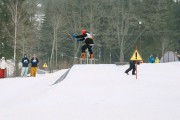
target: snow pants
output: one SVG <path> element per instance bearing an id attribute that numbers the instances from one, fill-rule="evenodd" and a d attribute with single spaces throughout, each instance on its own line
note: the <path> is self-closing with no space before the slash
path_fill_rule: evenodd
<path id="1" fill-rule="evenodd" d="M 36 77 L 37 67 L 31 67 L 30 74 L 31 77 Z"/>
<path id="2" fill-rule="evenodd" d="M 85 50 L 88 49 L 89 53 L 89 54 L 93 54 L 92 47 L 92 46 L 86 44 L 82 46 L 82 53 L 85 53 Z"/>
<path id="3" fill-rule="evenodd" d="M 136 66 L 134 65 L 130 65 L 130 67 L 124 72 L 127 73 L 132 70 L 132 74 L 135 74 L 136 68 Z"/>
<path id="4" fill-rule="evenodd" d="M 27 77 L 28 69 L 28 67 L 22 67 L 21 73 L 21 77 Z"/>

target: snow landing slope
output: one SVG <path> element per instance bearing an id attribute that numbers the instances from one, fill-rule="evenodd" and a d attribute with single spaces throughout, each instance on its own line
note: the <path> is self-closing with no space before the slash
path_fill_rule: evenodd
<path id="1" fill-rule="evenodd" d="M 68 70 L 61 71 L 43 76 L 38 76 L 34 78 L 29 77 L 27 78 L 9 78 L 0 80 L 0 120 L 180 120 L 180 93 L 179 95 L 180 88 L 180 62 L 176 62 L 174 63 L 150 64 L 142 64 L 138 66 L 138 79 L 132 75 L 126 75 L 124 72 L 130 65 L 124 65 L 122 66 L 97 64 L 89 65 L 74 65 L 70 70 L 65 79 L 57 84 L 51 85 Z"/>

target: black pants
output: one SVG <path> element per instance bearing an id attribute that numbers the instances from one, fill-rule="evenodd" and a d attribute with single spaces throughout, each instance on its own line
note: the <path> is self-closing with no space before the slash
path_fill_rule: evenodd
<path id="1" fill-rule="evenodd" d="M 132 70 L 132 74 L 135 74 L 136 69 L 135 65 L 130 65 L 130 67 L 124 72 L 127 73 Z"/>
<path id="2" fill-rule="evenodd" d="M 89 54 L 93 54 L 92 48 L 93 47 L 86 44 L 82 46 L 82 53 L 85 53 L 85 50 L 88 49 L 89 53 Z"/>

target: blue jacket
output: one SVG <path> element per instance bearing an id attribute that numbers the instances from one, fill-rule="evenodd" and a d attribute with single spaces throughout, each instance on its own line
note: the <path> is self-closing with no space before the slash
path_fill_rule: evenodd
<path id="1" fill-rule="evenodd" d="M 154 63 L 155 61 L 154 57 L 152 56 L 150 56 L 148 60 L 149 63 Z"/>

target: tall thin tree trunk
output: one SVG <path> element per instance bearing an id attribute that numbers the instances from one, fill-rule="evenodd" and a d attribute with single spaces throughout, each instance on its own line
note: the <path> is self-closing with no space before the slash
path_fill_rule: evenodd
<path id="1" fill-rule="evenodd" d="M 50 69 L 51 67 L 50 72 L 53 72 L 53 70 L 54 64 L 53 66 L 54 61 L 53 63 L 54 57 L 54 51 L 56 39 L 55 40 L 56 34 L 55 36 L 56 28 L 54 25 L 53 29 L 54 27 L 54 37 L 52 47 L 50 61 Z"/>
<path id="2" fill-rule="evenodd" d="M 55 65 L 57 66 L 55 66 L 57 69 L 58 65 L 57 60 L 58 56 L 57 43 L 57 29 L 55 32 L 55 39 L 56 51 L 56 55 L 55 62 L 56 60 Z"/>
<path id="3" fill-rule="evenodd" d="M 17 74 L 17 72 L 18 68 L 17 70 L 16 56 L 16 51 L 17 47 L 16 49 L 17 45 L 16 47 L 17 43 L 17 10 L 18 0 L 16 0 L 15 10 L 15 14 L 14 18 L 15 16 L 14 21 L 14 59 L 15 73 L 15 77 Z"/>
<path id="4" fill-rule="evenodd" d="M 122 3 L 122 12 L 121 10 L 122 15 L 121 26 L 121 33 L 120 46 L 120 62 L 123 62 L 124 60 L 123 47 L 124 49 L 124 31 L 125 27 L 124 22 L 125 22 L 124 13 L 124 0 Z M 119 28 L 119 27 L 118 26 L 118 28 Z"/>

